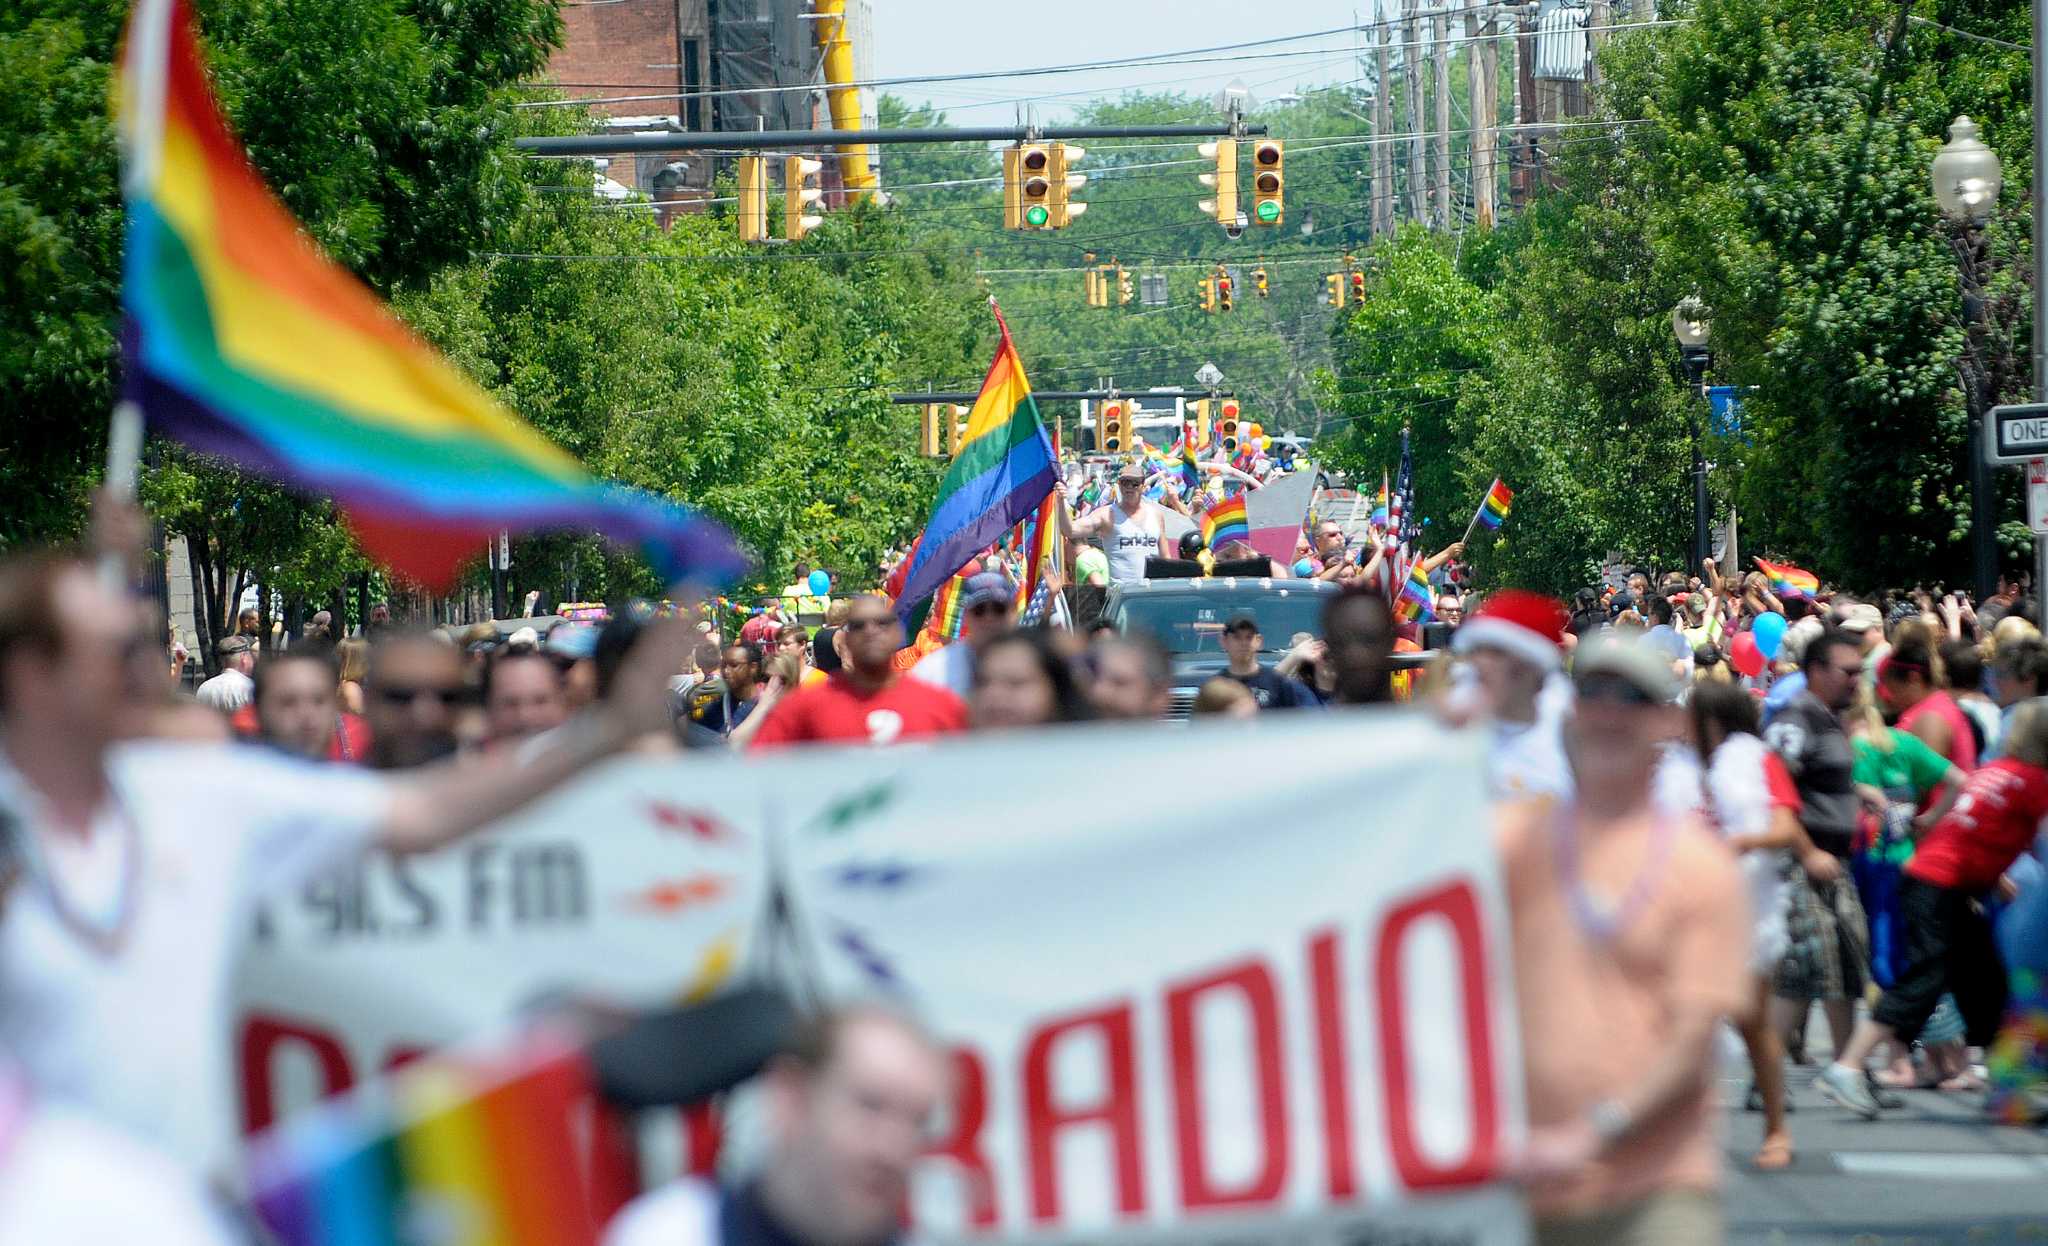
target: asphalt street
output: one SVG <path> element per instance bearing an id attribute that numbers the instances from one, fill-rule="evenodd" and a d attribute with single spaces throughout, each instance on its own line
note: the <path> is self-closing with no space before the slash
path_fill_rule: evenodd
<path id="1" fill-rule="evenodd" d="M 1727 1062 L 1721 1084 L 1726 1158 L 1729 1241 L 1740 1246 L 1818 1246 L 1823 1243 L 1885 1246 L 2016 1243 L 2048 1243 L 2048 1131 L 1990 1125 L 1982 1117 L 1980 1095 L 1906 1091 L 1904 1106 L 1867 1122 L 1823 1099 L 1810 1088 L 1816 1066 L 1787 1066 L 1795 1111 L 1789 1117 L 1797 1154 L 1790 1170 L 1758 1173 L 1747 1165 L 1761 1138 L 1761 1115 L 1742 1110 L 1750 1074 L 1739 1053 Z M 1809 1032 L 1825 1037 L 1824 1024 Z"/>

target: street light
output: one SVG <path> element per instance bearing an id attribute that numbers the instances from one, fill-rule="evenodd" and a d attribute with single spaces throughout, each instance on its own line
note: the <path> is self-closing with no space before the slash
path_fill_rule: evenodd
<path id="1" fill-rule="evenodd" d="M 1948 141 L 1938 150 L 1932 165 L 1932 188 L 1938 206 L 1951 227 L 1951 241 L 1958 257 L 1966 325 L 1966 347 L 1962 370 L 1969 432 L 1966 442 L 1967 472 L 1970 487 L 1971 541 L 1974 590 L 1980 602 L 1995 592 L 1996 559 L 1994 503 L 1990 469 L 1983 447 L 1983 423 L 1992 398 L 1982 347 L 1985 330 L 1983 287 L 1984 238 L 1981 228 L 1994 210 L 2003 182 L 1998 155 L 1980 141 L 1978 126 L 1964 114 L 1950 124 Z"/>
<path id="2" fill-rule="evenodd" d="M 1681 362 L 1688 385 L 1696 396 L 1704 398 L 1704 379 L 1712 362 L 1709 315 L 1704 303 L 1696 296 L 1687 296 L 1678 303 L 1671 313 L 1672 328 L 1680 349 Z M 1696 403 L 1688 405 L 1692 458 L 1693 514 L 1692 564 L 1687 574 L 1702 574 L 1705 561 L 1709 555 L 1707 467 L 1703 454 L 1701 427 Z"/>

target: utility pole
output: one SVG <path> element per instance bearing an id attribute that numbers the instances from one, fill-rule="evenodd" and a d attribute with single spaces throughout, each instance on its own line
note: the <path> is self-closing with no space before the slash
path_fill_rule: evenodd
<path id="1" fill-rule="evenodd" d="M 1451 104 L 1449 48 L 1449 0 L 1437 0 L 1433 8 L 1431 26 L 1434 79 L 1434 192 L 1437 228 L 1445 232 L 1452 231 L 1454 218 L 1450 156 Z"/>
<path id="2" fill-rule="evenodd" d="M 1372 167 L 1373 173 L 1372 219 L 1374 238 L 1383 238 L 1392 235 L 1398 211 L 1394 175 L 1394 149 L 1387 136 L 1394 132 L 1391 122 L 1393 84 L 1390 47 L 1393 41 L 1393 27 L 1381 17 L 1379 2 L 1375 0 L 1374 14 L 1378 46 L 1375 52 Z"/>
<path id="3" fill-rule="evenodd" d="M 1472 98 L 1469 172 L 1471 183 L 1474 227 L 1484 230 L 1494 227 L 1496 207 L 1495 151 L 1497 116 L 1497 40 L 1490 37 L 1496 18 L 1485 9 L 1485 0 L 1472 0 L 1467 20 L 1470 54 L 1468 69 Z"/>
<path id="4" fill-rule="evenodd" d="M 1511 172 L 1511 194 L 1513 205 L 1519 211 L 1532 199 L 1537 172 L 1537 152 L 1536 125 L 1538 118 L 1536 81 L 1534 74 L 1534 18 L 1529 16 L 1517 16 L 1515 20 L 1516 92 L 1515 127 L 1512 149 L 1517 157 Z"/>
<path id="5" fill-rule="evenodd" d="M 1609 0 L 1589 0 L 1586 21 L 1587 29 L 1587 57 L 1585 79 L 1586 90 L 1589 94 L 1598 81 L 1598 69 L 1597 56 L 1599 48 L 1607 40 L 1612 8 Z"/>
<path id="6" fill-rule="evenodd" d="M 1411 218 L 1427 227 L 1431 219 L 1428 206 L 1427 137 L 1423 119 L 1423 110 L 1419 26 L 1416 0 L 1403 0 L 1403 52 L 1402 61 L 1406 79 L 1406 125 L 1410 135 L 1407 184 Z"/>

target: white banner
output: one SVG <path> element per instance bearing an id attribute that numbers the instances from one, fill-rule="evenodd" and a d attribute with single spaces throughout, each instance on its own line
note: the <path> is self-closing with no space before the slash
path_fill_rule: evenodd
<path id="1" fill-rule="evenodd" d="M 775 962 L 801 992 L 900 999 L 952 1047 L 960 1087 L 912 1200 L 917 1229 L 935 1240 L 1224 1240 L 1521 1243 L 1520 1201 L 1494 1181 L 1524 1126 L 1504 900 L 1491 843 L 1476 738 L 1445 734 L 1415 715 L 1386 713 L 1166 728 L 1080 728 L 874 751 L 815 749 L 763 760 L 621 764 L 501 831 L 413 871 L 438 920 L 407 933 L 399 874 L 373 866 L 377 933 L 349 935 L 332 898 L 303 901 L 250 959 L 245 997 L 265 1040 L 244 1039 L 245 1078 L 271 1105 L 303 1098 L 279 1019 L 332 1036 L 358 1076 L 403 1048 L 482 1028 L 546 991 L 669 999 L 770 951 L 759 940 L 769 858 L 790 904 Z M 710 876 L 722 882 L 701 904 L 650 912 L 650 887 Z M 676 833 L 647 810 L 666 807 L 716 819 L 731 838 Z M 583 920 L 564 921 L 568 851 L 584 863 Z M 1175 758 L 1183 771 L 1174 785 L 1142 777 Z"/>

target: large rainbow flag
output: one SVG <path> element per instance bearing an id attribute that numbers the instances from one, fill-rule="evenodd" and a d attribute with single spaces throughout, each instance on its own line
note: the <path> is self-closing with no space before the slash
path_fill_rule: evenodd
<path id="1" fill-rule="evenodd" d="M 663 497 L 592 479 L 575 459 L 495 401 L 415 335 L 362 283 L 322 254 L 256 172 L 226 125 L 208 82 L 187 0 L 138 0 L 129 26 L 118 90 L 127 222 L 123 301 L 124 398 L 137 404 L 152 427 L 193 447 L 337 501 L 371 557 L 433 589 L 451 586 L 460 567 L 501 530 L 586 529 L 638 550 L 667 578 L 721 583 L 744 571 L 745 561 L 723 529 Z"/>
<path id="2" fill-rule="evenodd" d="M 1201 522 L 1204 546 L 1213 553 L 1218 553 L 1223 545 L 1236 541 L 1250 542 L 1251 530 L 1248 518 L 1245 494 L 1240 493 L 1210 507 L 1203 515 Z"/>
<path id="3" fill-rule="evenodd" d="M 1058 483 L 1057 460 L 1005 321 L 996 309 L 1000 338 L 997 351 L 968 417 L 962 444 L 941 484 L 930 519 L 918 543 L 897 604 L 899 616 L 908 620 L 917 607 L 977 554 L 1039 509 Z"/>

